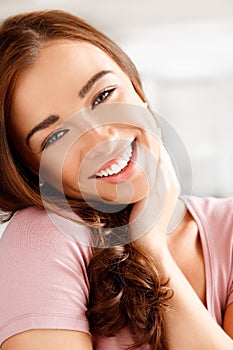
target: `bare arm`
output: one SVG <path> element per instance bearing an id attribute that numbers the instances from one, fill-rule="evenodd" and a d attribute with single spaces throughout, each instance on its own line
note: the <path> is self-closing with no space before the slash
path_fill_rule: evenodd
<path id="1" fill-rule="evenodd" d="M 208 312 L 182 273 L 173 260 L 171 256 L 167 256 L 163 263 L 166 264 L 166 270 L 170 272 L 170 285 L 174 291 L 174 296 L 171 302 L 172 309 L 165 314 L 165 320 L 168 339 L 169 350 L 183 350 L 187 349 L 192 350 L 233 350 L 233 341 L 213 319 Z M 226 323 L 226 327 L 231 330 L 229 334 L 233 335 L 232 329 L 233 327 L 233 312 L 228 311 Z"/>
<path id="2" fill-rule="evenodd" d="M 15 335 L 11 337 L 4 342 L 1 347 L 2 350 L 43 350 L 75 350 L 79 349 L 92 350 L 91 336 L 86 333 L 77 331 L 63 330 L 30 330 Z"/>
<path id="3" fill-rule="evenodd" d="M 224 319 L 223 328 L 228 335 L 233 339 L 233 303 L 229 304 L 225 312 Z"/>
<path id="4" fill-rule="evenodd" d="M 159 188 L 155 186 L 154 193 L 150 193 L 151 197 L 155 196 L 154 203 L 158 202 L 161 198 L 164 202 L 163 210 L 158 220 L 153 227 L 148 230 L 145 235 L 135 242 L 142 246 L 155 260 L 159 267 L 160 273 L 165 279 L 169 278 L 169 284 L 174 292 L 174 296 L 170 301 L 171 309 L 165 313 L 165 323 L 168 345 L 168 349 L 171 350 L 233 350 L 233 341 L 229 335 L 233 336 L 233 306 L 229 306 L 225 316 L 225 328 L 226 332 L 214 321 L 177 265 L 169 252 L 165 238 L 168 225 L 176 204 L 179 193 L 179 188 L 169 157 L 162 151 L 160 146 L 160 154 L 158 163 L 162 171 L 163 179 L 166 184 L 166 195 L 162 194 L 160 199 Z M 134 219 L 146 204 L 141 201 L 134 206 L 132 213 Z M 152 214 L 150 210 L 154 206 L 150 206 L 145 212 L 144 217 L 145 223 Z M 140 220 L 138 229 L 141 233 L 143 220 Z M 135 221 L 132 232 L 137 229 L 137 222 Z M 157 177 L 157 183 L 162 183 Z M 153 198 L 149 199 L 153 204 Z"/>

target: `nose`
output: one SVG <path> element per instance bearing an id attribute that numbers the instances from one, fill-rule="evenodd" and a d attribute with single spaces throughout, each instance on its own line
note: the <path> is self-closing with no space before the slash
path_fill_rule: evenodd
<path id="1" fill-rule="evenodd" d="M 116 140 L 119 139 L 119 133 L 116 127 L 108 125 L 104 126 L 102 126 L 93 128 L 88 134 L 87 137 L 88 137 L 87 141 L 86 146 L 89 152 L 88 157 L 90 159 L 94 159 L 95 157 L 112 153 L 116 146 Z"/>
<path id="2" fill-rule="evenodd" d="M 106 125 L 102 126 L 98 126 L 92 129 L 94 130 L 90 131 L 94 133 L 92 134 L 95 134 L 95 138 L 96 137 L 100 139 L 100 142 L 103 138 L 104 139 L 108 140 L 112 138 L 115 138 L 120 135 L 119 134 L 118 130 L 115 126 L 111 125 Z"/>

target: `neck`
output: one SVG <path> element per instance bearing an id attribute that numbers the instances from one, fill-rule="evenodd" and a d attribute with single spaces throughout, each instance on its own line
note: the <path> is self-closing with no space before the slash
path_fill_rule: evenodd
<path id="1" fill-rule="evenodd" d="M 181 199 L 178 198 L 176 206 L 172 216 L 170 222 L 168 226 L 167 233 L 168 235 L 174 233 L 174 231 L 180 228 L 181 227 L 187 211 L 187 209 L 184 203 Z"/>

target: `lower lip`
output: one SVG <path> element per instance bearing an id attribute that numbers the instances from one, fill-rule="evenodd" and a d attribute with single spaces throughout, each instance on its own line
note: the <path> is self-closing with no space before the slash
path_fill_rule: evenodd
<path id="1" fill-rule="evenodd" d="M 126 167 L 117 174 L 111 175 L 104 177 L 105 176 L 96 178 L 96 180 L 101 181 L 107 182 L 113 184 L 117 184 L 123 182 L 127 180 L 132 176 L 136 169 L 135 163 L 136 153 L 136 143 L 134 143 L 133 148 L 133 153 L 131 158 Z"/>

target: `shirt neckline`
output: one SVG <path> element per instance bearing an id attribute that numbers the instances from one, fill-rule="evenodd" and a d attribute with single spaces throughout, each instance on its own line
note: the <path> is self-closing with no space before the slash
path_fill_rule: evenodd
<path id="1" fill-rule="evenodd" d="M 213 303 L 212 293 L 211 293 L 213 286 L 213 272 L 211 266 L 211 258 L 210 251 L 207 239 L 207 228 L 205 224 L 205 220 L 200 211 L 198 207 L 195 203 L 195 198 L 186 196 L 180 196 L 179 198 L 183 201 L 187 208 L 187 209 L 195 221 L 197 225 L 203 253 L 204 266 L 205 274 L 205 289 L 206 307 L 210 314 L 215 318 Z"/>

